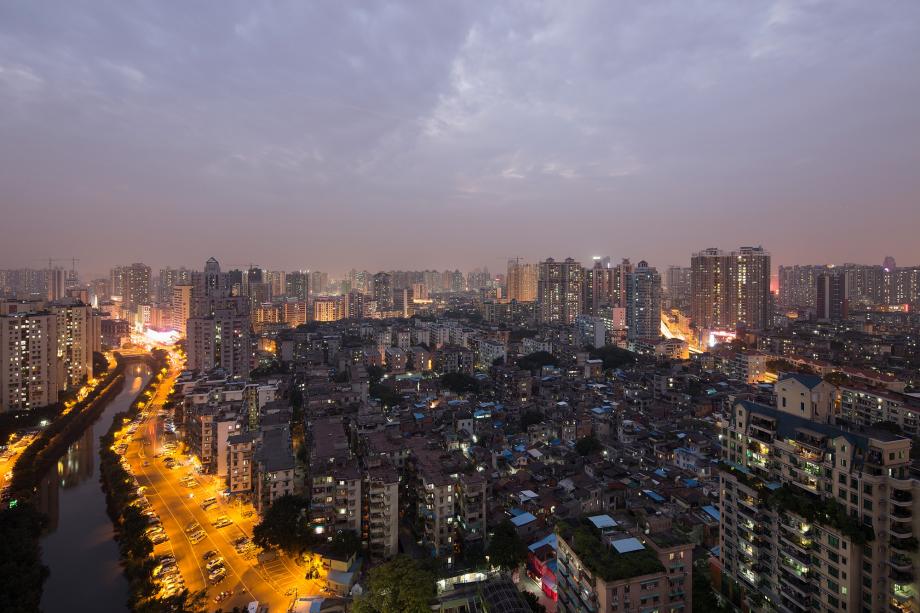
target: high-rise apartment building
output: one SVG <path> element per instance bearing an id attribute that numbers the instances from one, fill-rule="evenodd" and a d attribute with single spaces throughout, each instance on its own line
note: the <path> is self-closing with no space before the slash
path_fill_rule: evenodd
<path id="1" fill-rule="evenodd" d="M 253 350 L 250 299 L 245 296 L 233 295 L 234 285 L 226 274 L 221 273 L 219 263 L 211 257 L 206 263 L 204 272 L 194 274 L 190 312 L 186 327 L 188 365 L 190 369 L 206 371 L 219 367 L 231 376 L 248 377 L 252 361 Z"/>
<path id="2" fill-rule="evenodd" d="M 310 277 L 309 284 L 311 295 L 320 295 L 328 291 L 329 280 L 327 273 L 319 271 L 312 271 L 308 273 Z"/>
<path id="3" fill-rule="evenodd" d="M 626 277 L 626 304 L 627 336 L 629 340 L 654 340 L 659 338 L 661 323 L 661 278 L 655 267 L 649 267 L 646 261 L 640 261 L 636 267 Z"/>
<path id="4" fill-rule="evenodd" d="M 785 308 L 815 308 L 815 293 L 818 276 L 827 271 L 829 267 L 822 265 L 792 265 L 792 266 L 779 266 L 778 280 L 779 284 L 778 304 Z"/>
<path id="5" fill-rule="evenodd" d="M 685 313 L 690 312 L 691 298 L 691 285 L 692 269 L 689 267 L 673 266 L 669 266 L 666 272 L 666 279 L 668 304 L 671 308 L 675 308 Z"/>
<path id="6" fill-rule="evenodd" d="M 303 270 L 287 273 L 285 280 L 285 295 L 290 298 L 301 301 L 306 301 L 310 295 L 309 286 L 309 274 Z"/>
<path id="7" fill-rule="evenodd" d="M 738 250 L 728 253 L 712 248 L 693 254 L 691 262 L 691 312 L 693 323 L 698 329 L 731 329 L 742 327 L 754 330 L 763 330 L 770 326 L 772 318 L 772 298 L 770 292 L 770 255 L 760 247 L 742 247 Z"/>
<path id="8" fill-rule="evenodd" d="M 68 299 L 48 304 L 48 308 L 56 317 L 57 356 L 61 361 L 61 375 L 59 382 L 61 389 L 75 389 L 80 387 L 85 381 L 93 376 L 92 355 L 94 344 L 93 336 L 95 328 L 92 307 L 79 301 Z"/>
<path id="9" fill-rule="evenodd" d="M 184 267 L 177 269 L 168 267 L 160 270 L 157 279 L 157 301 L 161 303 L 169 303 L 173 296 L 173 287 L 179 284 L 191 284 L 192 280 L 192 272 Z"/>
<path id="10" fill-rule="evenodd" d="M 373 276 L 372 283 L 372 295 L 373 299 L 377 304 L 377 311 L 387 311 L 391 310 L 393 302 L 393 293 L 392 280 L 390 275 L 384 272 L 379 272 Z"/>
<path id="11" fill-rule="evenodd" d="M 347 300 L 345 296 L 320 296 L 315 298 L 313 305 L 313 320 L 319 322 L 330 322 L 347 318 Z"/>
<path id="12" fill-rule="evenodd" d="M 842 271 L 828 271 L 817 276 L 816 283 L 816 303 L 815 301 L 817 319 L 827 321 L 837 321 L 846 319 L 848 311 L 847 275 Z"/>
<path id="13" fill-rule="evenodd" d="M 583 292 L 584 270 L 580 263 L 571 258 L 558 262 L 550 258 L 539 263 L 538 290 L 539 318 L 542 323 L 555 324 L 572 324 L 583 309 Z"/>
<path id="14" fill-rule="evenodd" d="M 521 263 L 519 259 L 513 259 L 508 261 L 507 274 L 506 280 L 508 299 L 520 302 L 534 302 L 537 298 L 538 274 L 538 267 L 532 264 L 525 263 Z"/>
<path id="15" fill-rule="evenodd" d="M 914 509 L 920 483 L 909 475 L 911 440 L 884 430 L 849 431 L 830 424 L 814 397 L 825 383 L 817 376 L 791 375 L 779 381 L 775 408 L 748 401 L 737 401 L 723 425 L 723 469 L 721 473 L 720 555 L 723 572 L 737 582 L 747 594 L 746 603 L 769 603 L 771 609 L 800 613 L 815 611 L 916 611 L 920 605 L 914 572 L 918 559 Z"/>
<path id="16" fill-rule="evenodd" d="M 123 305 L 129 310 L 135 311 L 139 305 L 149 304 L 151 295 L 151 268 L 143 263 L 135 263 L 128 266 L 119 266 L 111 270 L 112 295 L 121 296 Z"/>
<path id="17" fill-rule="evenodd" d="M 58 336 L 57 331 L 58 315 L 49 311 L 21 310 L 15 306 L 4 308 L 0 314 L 0 412 L 30 410 L 57 402 L 61 388 L 60 375 L 61 362 L 58 358 Z"/>
<path id="18" fill-rule="evenodd" d="M 192 315 L 194 285 L 188 284 L 176 284 L 172 287 L 171 306 L 171 328 L 176 331 L 182 336 L 186 336 L 187 326 L 187 321 Z"/>
<path id="19" fill-rule="evenodd" d="M 52 301 L 59 300 L 64 297 L 65 283 L 65 273 L 62 267 L 52 267 L 47 270 L 47 300 Z"/>

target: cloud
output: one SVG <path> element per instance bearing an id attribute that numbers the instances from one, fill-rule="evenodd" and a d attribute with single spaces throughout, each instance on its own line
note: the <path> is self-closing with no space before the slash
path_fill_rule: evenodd
<path id="1" fill-rule="evenodd" d="M 0 241 L 0 261 L 55 251 L 82 216 L 187 203 L 182 223 L 169 226 L 179 243 L 206 244 L 217 254 L 246 218 L 284 261 L 311 267 L 383 266 L 393 241 L 416 240 L 418 257 L 440 258 L 438 265 L 475 265 L 505 249 L 534 259 L 555 248 L 576 256 L 581 248 L 672 262 L 702 245 L 759 242 L 792 258 L 815 259 L 829 249 L 856 260 L 846 249 L 880 250 L 879 245 L 814 245 L 811 230 L 846 234 L 851 224 L 869 225 L 892 237 L 919 223 L 917 208 L 920 75 L 914 65 L 920 53 L 920 4 L 904 0 L 869 4 L 857 0 L 745 3 L 728 0 L 676 0 L 661 2 L 382 2 L 326 3 L 239 1 L 174 7 L 165 3 L 70 1 L 8 4 L 0 8 L 0 193 L 5 222 L 43 229 L 37 236 Z M 154 263 L 161 256 L 155 240 L 142 237 L 123 247 Z M 102 269 L 114 249 L 77 255 Z M 103 230 L 89 228 L 85 245 L 101 242 Z M 898 260 L 920 259 L 908 240 Z M 319 228 L 312 240 L 302 241 L 303 228 Z"/>

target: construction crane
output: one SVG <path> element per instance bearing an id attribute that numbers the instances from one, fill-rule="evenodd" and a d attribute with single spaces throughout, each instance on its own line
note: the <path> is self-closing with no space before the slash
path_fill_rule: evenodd
<path id="1" fill-rule="evenodd" d="M 47 258 L 48 265 L 48 269 L 52 269 L 55 262 L 71 262 L 71 271 L 75 273 L 75 267 L 77 262 L 80 262 L 80 259 L 73 257 L 69 258 Z"/>

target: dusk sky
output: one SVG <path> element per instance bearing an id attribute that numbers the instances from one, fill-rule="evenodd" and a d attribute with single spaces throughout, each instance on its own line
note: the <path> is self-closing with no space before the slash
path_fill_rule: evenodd
<path id="1" fill-rule="evenodd" d="M 880 263 L 889 254 L 903 265 L 920 265 L 920 1 L 815 1 L 533 2 L 137 2 L 0 0 L 0 268 L 41 266 L 41 259 L 78 257 L 86 274 L 104 274 L 112 264 L 142 261 L 154 267 L 202 264 L 212 254 L 227 268 L 254 263 L 271 269 L 310 269 L 471 268 L 485 265 L 499 273 L 508 257 L 589 259 L 594 254 L 649 260 L 653 265 L 688 264 L 691 250 L 762 243 L 776 264 L 842 262 Z"/>

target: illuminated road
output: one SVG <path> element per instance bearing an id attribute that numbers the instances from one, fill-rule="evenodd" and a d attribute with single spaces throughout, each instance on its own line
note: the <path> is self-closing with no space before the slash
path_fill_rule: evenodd
<path id="1" fill-rule="evenodd" d="M 193 592 L 203 589 L 208 590 L 208 610 L 229 610 L 236 606 L 243 608 L 254 599 L 269 607 L 270 611 L 286 611 L 296 593 L 301 596 L 320 593 L 317 582 L 304 580 L 305 569 L 286 557 L 280 556 L 261 565 L 254 551 L 247 555 L 240 555 L 231 541 L 243 536 L 251 538 L 255 513 L 248 518 L 242 516 L 252 506 L 224 502 L 219 492 L 224 489 L 224 484 L 211 476 L 198 474 L 189 456 L 175 452 L 176 468 L 171 470 L 164 464 L 163 444 L 174 440 L 174 435 L 164 431 L 159 413 L 179 371 L 179 365 L 175 366 L 158 388 L 148 408 L 147 414 L 130 440 L 126 456 L 131 471 L 141 485 L 146 487 L 145 495 L 160 518 L 168 540 L 155 547 L 155 555 L 173 554 L 187 588 Z M 225 559 L 227 578 L 216 586 L 207 585 L 208 570 L 202 554 L 212 549 Z M 184 529 L 196 520 L 207 536 L 197 544 L 193 544 Z M 218 529 L 211 523 L 222 514 L 231 518 L 232 525 Z M 193 475 L 201 485 L 191 490 L 180 482 L 188 475 Z M 201 508 L 202 501 L 214 496 L 219 503 L 207 511 Z M 213 597 L 224 591 L 232 591 L 233 596 L 217 605 Z"/>

